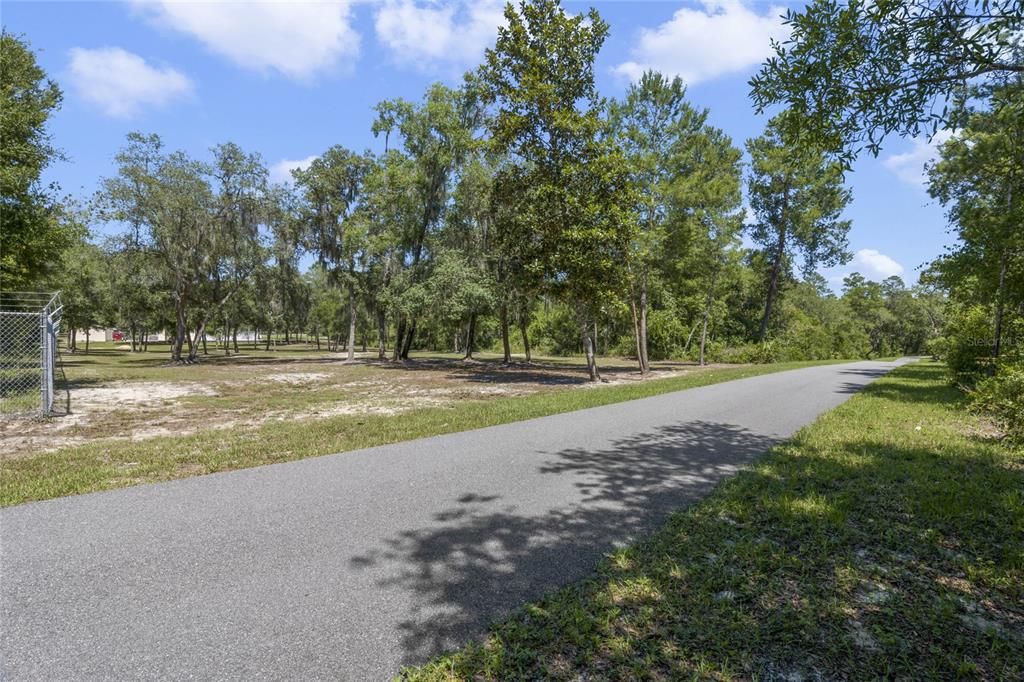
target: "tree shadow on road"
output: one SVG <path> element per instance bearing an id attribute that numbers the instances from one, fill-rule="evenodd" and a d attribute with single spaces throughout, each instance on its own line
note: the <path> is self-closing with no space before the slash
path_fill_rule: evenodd
<path id="1" fill-rule="evenodd" d="M 431 527 L 407 531 L 387 540 L 379 550 L 352 560 L 355 568 L 379 567 L 392 576 L 380 583 L 381 590 L 397 590 L 414 596 L 408 618 L 401 624 L 405 665 L 420 663 L 481 633 L 490 622 L 549 591 L 590 574 L 602 556 L 616 547 L 654 531 L 673 512 L 699 499 L 721 481 L 770 448 L 777 441 L 725 424 L 695 421 L 625 438 L 604 450 L 569 449 L 552 453 L 540 469 L 541 473 L 570 478 L 576 495 L 564 505 L 536 515 L 523 511 L 489 491 L 468 491 L 436 516 Z"/>

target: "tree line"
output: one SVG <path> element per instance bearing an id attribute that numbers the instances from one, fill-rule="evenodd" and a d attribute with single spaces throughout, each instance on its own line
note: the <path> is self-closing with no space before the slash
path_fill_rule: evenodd
<path id="1" fill-rule="evenodd" d="M 602 98 L 594 83 L 594 65 L 609 29 L 596 10 L 570 17 L 555 0 L 536 0 L 506 7 L 506 22 L 482 63 L 457 88 L 434 83 L 419 101 L 389 100 L 376 105 L 371 132 L 384 142 L 381 154 L 332 146 L 285 184 L 272 184 L 263 159 L 230 143 L 215 146 L 206 159 L 168 150 L 158 136 L 133 133 L 116 158 L 117 169 L 82 211 L 66 210 L 62 225 L 117 224 L 118 234 L 101 241 L 78 240 L 40 280 L 63 291 L 71 327 L 108 324 L 129 331 L 133 348 L 153 330 L 171 330 L 170 356 L 174 362 L 195 362 L 209 332 L 230 340 L 241 330 L 308 335 L 353 356 L 357 345 L 374 347 L 379 358 L 407 359 L 414 348 L 457 350 L 469 358 L 477 348 L 499 348 L 506 360 L 534 351 L 585 354 L 589 376 L 599 380 L 598 354 L 631 355 L 646 374 L 653 358 L 691 358 L 700 362 L 872 356 L 919 352 L 943 330 L 945 293 L 938 278 L 908 289 L 898 277 L 877 284 L 853 274 L 836 296 L 816 270 L 849 262 L 848 222 L 840 217 L 852 198 L 844 183 L 845 164 L 828 146 L 791 139 L 795 108 L 777 114 L 743 152 L 712 120 L 712 113 L 689 102 L 681 80 L 647 72 L 619 98 Z M 32 71 L 26 80 L 38 83 L 45 77 Z"/>

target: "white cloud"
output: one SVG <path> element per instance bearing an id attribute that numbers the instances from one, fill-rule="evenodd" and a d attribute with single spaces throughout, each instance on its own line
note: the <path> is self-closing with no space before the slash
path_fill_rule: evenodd
<path id="1" fill-rule="evenodd" d="M 375 18 L 375 29 L 379 42 L 389 49 L 397 63 L 413 65 L 422 69 L 444 66 L 455 68 L 464 68 L 478 61 L 486 48 L 492 46 L 496 38 L 498 27 L 504 24 L 503 4 L 494 0 L 420 3 L 415 0 L 389 0 L 378 8 Z"/>
<path id="2" fill-rule="evenodd" d="M 632 59 L 616 66 L 614 72 L 635 81 L 649 68 L 671 76 L 679 75 L 689 86 L 727 74 L 746 71 L 759 64 L 772 53 L 770 39 L 782 40 L 787 34 L 780 17 L 784 10 L 783 6 L 771 6 L 763 16 L 751 10 L 740 0 L 701 0 L 702 9 L 683 8 L 676 11 L 672 18 L 654 29 L 642 29 L 638 43 L 632 48 Z"/>
<path id="3" fill-rule="evenodd" d="M 111 117 L 129 118 L 147 106 L 163 106 L 178 98 L 192 94 L 193 84 L 185 75 L 170 67 L 155 67 L 150 65 L 140 56 L 116 47 L 105 47 L 96 49 L 72 48 L 70 52 L 70 76 L 71 82 L 78 95 Z"/>
<path id="4" fill-rule="evenodd" d="M 858 272 L 870 280 L 879 281 L 891 276 L 902 276 L 905 271 L 904 267 L 892 258 L 874 249 L 861 249 L 856 252 L 847 267 L 848 272 Z"/>
<path id="5" fill-rule="evenodd" d="M 924 169 L 926 164 L 937 156 L 937 147 L 952 137 L 952 132 L 945 130 L 941 130 L 936 133 L 930 141 L 920 138 L 913 139 L 911 150 L 904 153 L 890 155 L 883 160 L 883 165 L 901 180 L 911 185 L 924 189 L 927 184 L 927 175 Z"/>
<path id="6" fill-rule="evenodd" d="M 262 0 L 231 2 L 212 0 L 187 2 L 172 0 L 134 0 L 136 6 L 155 23 L 192 36 L 212 51 L 228 58 L 242 67 L 263 72 L 275 70 L 291 78 L 307 80 L 316 73 L 330 68 L 343 58 L 355 58 L 359 53 L 360 37 L 350 25 L 350 2 L 343 0 L 327 2 L 277 2 Z"/>
<path id="7" fill-rule="evenodd" d="M 272 182 L 281 183 L 290 183 L 292 180 L 291 171 L 294 169 L 300 169 L 305 170 L 317 158 L 316 154 L 303 159 L 293 160 L 282 160 L 272 165 L 269 169 L 269 177 Z"/>

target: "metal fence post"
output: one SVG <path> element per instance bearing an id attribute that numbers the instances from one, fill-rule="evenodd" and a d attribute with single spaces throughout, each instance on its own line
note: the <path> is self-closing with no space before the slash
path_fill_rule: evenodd
<path id="1" fill-rule="evenodd" d="M 17 415 L 50 415 L 54 407 L 57 349 L 62 309 L 59 294 L 35 292 L 0 292 L 0 418 Z"/>

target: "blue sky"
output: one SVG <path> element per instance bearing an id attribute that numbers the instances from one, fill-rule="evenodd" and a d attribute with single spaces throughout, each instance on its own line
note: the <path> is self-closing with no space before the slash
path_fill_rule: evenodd
<path id="1" fill-rule="evenodd" d="M 276 179 L 287 178 L 287 170 L 335 144 L 380 151 L 383 143 L 372 136 L 373 104 L 390 97 L 418 99 L 431 81 L 458 82 L 463 71 L 475 65 L 496 34 L 502 6 L 495 2 L 415 1 L 284 3 L 232 2 L 6 2 L 1 21 L 7 30 L 28 37 L 43 67 L 65 90 L 64 106 L 51 122 L 54 141 L 69 157 L 49 170 L 46 180 L 57 180 L 66 192 L 86 197 L 96 189 L 99 178 L 113 174 L 113 158 L 130 130 L 160 133 L 168 147 L 203 156 L 213 144 L 232 141 L 263 156 Z M 701 2 L 566 2 L 567 11 L 579 12 L 594 4 L 612 30 L 598 63 L 598 85 L 603 95 L 618 96 L 645 67 L 684 77 L 693 103 L 710 108 L 710 121 L 730 134 L 737 145 L 760 132 L 765 120 L 752 112 L 746 82 L 769 51 L 769 39 L 786 35 L 778 17 L 787 3 L 734 0 L 705 0 Z M 825 273 L 834 283 L 855 269 L 874 279 L 898 273 L 909 283 L 917 281 L 918 267 L 938 255 L 948 240 L 943 212 L 923 191 L 921 168 L 933 149 L 926 141 L 892 138 L 878 158 L 862 158 L 848 179 L 855 196 L 846 216 L 853 221 L 849 244 L 856 257 L 851 264 Z"/>

